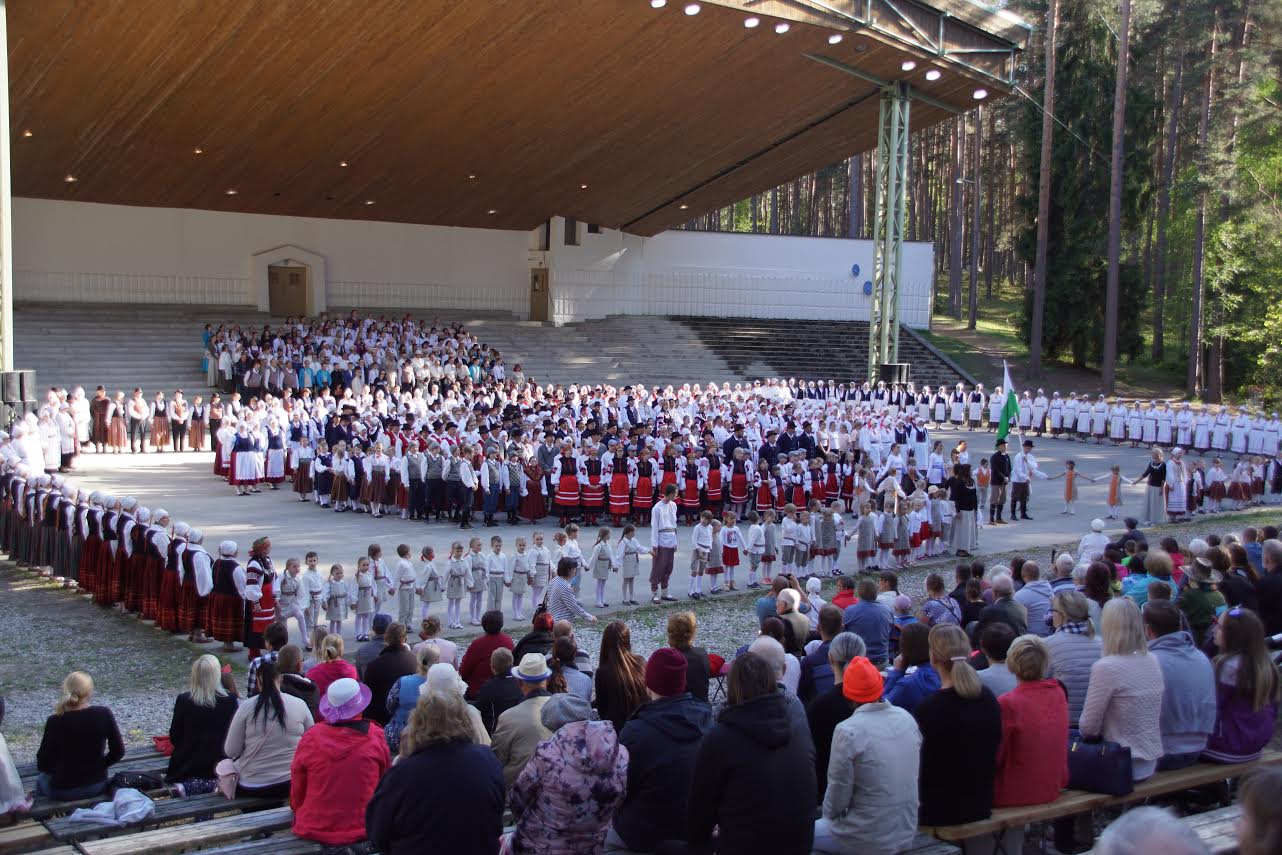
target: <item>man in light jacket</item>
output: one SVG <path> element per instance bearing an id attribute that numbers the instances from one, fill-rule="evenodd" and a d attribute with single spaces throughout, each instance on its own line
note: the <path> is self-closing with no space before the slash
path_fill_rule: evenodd
<path id="1" fill-rule="evenodd" d="M 1181 628 L 1180 610 L 1175 603 L 1165 600 L 1149 600 L 1143 611 L 1149 649 L 1157 658 L 1162 671 L 1164 687 L 1161 705 L 1160 725 L 1163 755 L 1158 764 L 1159 771 L 1175 770 L 1193 765 L 1205 747 L 1216 720 L 1216 684 L 1213 667 L 1209 659 L 1195 647 L 1191 634 Z"/>

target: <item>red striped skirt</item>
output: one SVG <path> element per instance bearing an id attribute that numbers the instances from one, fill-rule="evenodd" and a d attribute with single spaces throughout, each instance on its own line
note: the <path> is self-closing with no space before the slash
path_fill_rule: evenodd
<path id="1" fill-rule="evenodd" d="M 763 484 L 757 488 L 756 495 L 756 510 L 759 512 L 774 509 L 774 494 L 769 484 Z"/>
<path id="2" fill-rule="evenodd" d="M 214 638 L 225 643 L 244 641 L 245 617 L 244 601 L 239 595 L 214 593 L 208 597 L 209 629 Z"/>
<path id="3" fill-rule="evenodd" d="M 555 505 L 559 508 L 567 510 L 577 509 L 580 505 L 579 483 L 576 475 L 562 475 L 558 481 L 555 496 Z"/>
<path id="4" fill-rule="evenodd" d="M 606 493 L 605 486 L 600 481 L 600 476 L 591 476 L 588 484 L 581 486 L 581 498 L 582 506 L 587 509 L 599 509 L 605 505 Z"/>
<path id="5" fill-rule="evenodd" d="M 747 503 L 749 496 L 749 488 L 746 474 L 736 473 L 731 476 L 729 493 L 730 497 L 729 501 L 733 504 L 742 504 Z"/>
<path id="6" fill-rule="evenodd" d="M 691 479 L 686 479 L 684 489 L 680 497 L 680 504 L 682 508 L 690 510 L 698 510 L 701 506 L 700 493 L 697 480 Z"/>
<path id="7" fill-rule="evenodd" d="M 642 477 L 638 478 L 634 496 L 632 502 L 634 509 L 641 511 L 649 510 L 653 507 L 655 491 L 654 483 L 652 477 Z"/>
<path id="8" fill-rule="evenodd" d="M 160 582 L 157 600 L 156 625 L 160 628 L 170 632 L 179 631 L 179 603 L 181 592 L 177 571 L 163 571 Z"/>
<path id="9" fill-rule="evenodd" d="M 611 477 L 609 492 L 609 510 L 611 514 L 621 515 L 630 513 L 631 509 L 630 494 L 630 485 L 626 474 L 615 474 Z"/>
<path id="10" fill-rule="evenodd" d="M 181 584 L 178 605 L 176 630 L 183 632 L 189 632 L 198 628 L 204 629 L 208 621 L 208 598 L 202 598 L 198 594 L 193 573 L 186 576 Z"/>

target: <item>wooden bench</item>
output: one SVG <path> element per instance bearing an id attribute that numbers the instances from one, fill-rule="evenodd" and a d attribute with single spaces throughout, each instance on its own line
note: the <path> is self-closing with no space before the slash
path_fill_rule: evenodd
<path id="1" fill-rule="evenodd" d="M 29 821 L 24 821 L 0 830 L 0 853 L 24 852 L 46 844 L 50 838 L 48 831 L 39 822 Z"/>
<path id="2" fill-rule="evenodd" d="M 112 772 L 127 768 L 126 763 L 147 762 L 152 767 L 162 768 L 168 764 L 168 757 L 162 754 L 153 747 L 142 747 L 128 751 L 119 763 L 112 767 Z M 21 778 L 34 778 L 39 774 L 35 762 L 18 765 L 16 769 Z"/>
<path id="3" fill-rule="evenodd" d="M 1242 812 L 1240 803 L 1230 806 L 1185 817 L 1183 821 L 1188 824 L 1208 848 L 1212 855 L 1227 855 L 1238 851 L 1237 828 Z"/>
<path id="4" fill-rule="evenodd" d="M 142 821 L 128 826 L 117 826 L 97 821 L 77 821 L 68 816 L 45 821 L 44 826 L 55 839 L 62 842 L 83 840 L 95 836 L 113 836 L 135 832 L 147 827 L 188 821 L 203 817 L 247 811 L 258 811 L 281 806 L 282 800 L 278 798 L 246 797 L 229 800 L 217 792 L 182 798 L 169 798 L 156 801 L 154 813 Z"/>
<path id="5" fill-rule="evenodd" d="M 1057 819 L 1100 809 L 1127 805 L 1153 798 L 1243 776 L 1257 766 L 1282 763 L 1282 749 L 1264 752 L 1259 760 L 1240 764 L 1199 763 L 1181 770 L 1158 773 L 1137 785 L 1132 793 L 1122 796 L 1114 796 L 1077 790 L 1065 790 L 1057 800 L 1046 804 L 994 809 L 989 819 L 963 825 L 924 827 L 920 830 L 943 841 L 956 842 L 989 835 L 996 841 L 1005 830 L 1039 822 Z"/>
<path id="6" fill-rule="evenodd" d="M 169 827 L 98 840 L 80 842 L 77 847 L 82 855 L 172 855 L 176 853 L 200 850 L 249 838 L 259 834 L 276 832 L 289 828 L 293 821 L 293 811 L 286 806 L 269 810 L 213 819 L 198 823 Z"/>
<path id="7" fill-rule="evenodd" d="M 324 848 L 322 844 L 297 838 L 290 832 L 280 832 L 263 839 L 252 840 L 230 844 L 213 849 L 200 850 L 199 855 L 313 855 L 321 852 Z"/>

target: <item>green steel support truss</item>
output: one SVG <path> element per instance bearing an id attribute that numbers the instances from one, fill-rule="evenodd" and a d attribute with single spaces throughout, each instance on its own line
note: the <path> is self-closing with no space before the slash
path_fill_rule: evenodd
<path id="1" fill-rule="evenodd" d="M 909 174 L 910 90 L 904 82 L 893 82 L 881 87 L 880 101 L 873 236 L 874 246 L 872 302 L 870 312 L 868 381 L 876 383 L 880 365 L 898 362 L 899 332 L 899 301 L 903 267 L 903 247 Z"/>

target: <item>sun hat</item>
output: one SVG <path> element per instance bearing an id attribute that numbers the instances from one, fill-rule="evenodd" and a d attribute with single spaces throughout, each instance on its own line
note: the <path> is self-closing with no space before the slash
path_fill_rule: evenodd
<path id="1" fill-rule="evenodd" d="M 1188 571 L 1195 581 L 1202 583 L 1206 583 L 1219 584 L 1222 580 L 1222 574 L 1213 568 L 1210 560 L 1204 556 L 1198 556 L 1191 564 Z"/>
<path id="2" fill-rule="evenodd" d="M 883 681 L 881 675 L 873 664 L 865 657 L 857 657 L 848 663 L 843 673 L 842 687 L 845 698 L 856 703 L 867 703 L 881 700 L 883 692 Z"/>
<path id="3" fill-rule="evenodd" d="M 1090 526 L 1091 530 L 1095 532 L 1103 532 L 1105 525 L 1104 521 L 1100 518 L 1096 518 L 1091 521 Z"/>
<path id="4" fill-rule="evenodd" d="M 540 682 L 549 679 L 551 675 L 551 671 L 544 656 L 537 653 L 527 653 L 522 658 L 516 669 L 512 672 L 514 677 L 525 682 Z"/>
<path id="5" fill-rule="evenodd" d="M 425 680 L 419 691 L 420 696 L 439 695 L 449 693 L 453 693 L 462 699 L 466 690 L 466 685 L 462 680 L 459 674 L 451 664 L 438 662 L 430 667 Z"/>
<path id="6" fill-rule="evenodd" d="M 576 694 L 565 692 L 552 695 L 542 707 L 540 715 L 543 726 L 553 733 L 564 725 L 576 722 L 598 720 L 598 716 L 587 700 Z"/>
<path id="7" fill-rule="evenodd" d="M 328 688 L 325 695 L 320 701 L 318 707 L 320 714 L 328 722 L 332 724 L 359 716 L 370 704 L 372 693 L 369 687 L 351 678 L 341 678 L 333 682 Z"/>
<path id="8" fill-rule="evenodd" d="M 665 697 L 673 697 L 686 691 L 688 666 L 686 658 L 678 651 L 670 647 L 663 647 L 655 650 L 646 662 L 644 681 L 647 688 L 656 694 Z"/>

